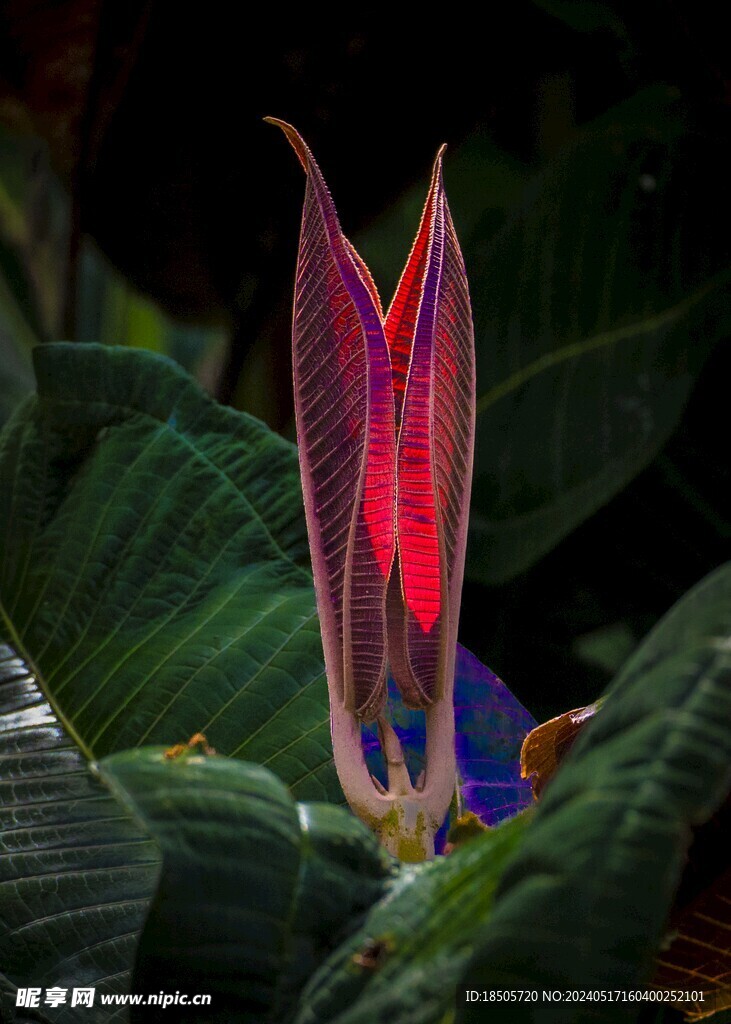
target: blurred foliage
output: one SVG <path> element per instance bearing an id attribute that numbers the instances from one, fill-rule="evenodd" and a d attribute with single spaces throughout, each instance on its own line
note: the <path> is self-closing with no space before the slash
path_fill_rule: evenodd
<path id="1" fill-rule="evenodd" d="M 16 403 L 34 387 L 30 352 L 37 343 L 56 341 L 64 335 L 64 325 L 68 320 L 69 286 L 72 282 L 76 293 L 71 320 L 73 341 L 136 346 L 169 355 L 194 374 L 211 392 L 217 388 L 228 336 L 224 326 L 204 326 L 171 319 L 156 302 L 141 293 L 113 267 L 87 235 L 80 238 L 73 276 L 69 264 L 71 225 L 70 200 L 50 166 L 47 146 L 37 138 L 18 135 L 0 126 L 0 423 L 4 422 Z"/>
<path id="2" fill-rule="evenodd" d="M 677 424 L 695 380 L 712 348 L 731 334 L 731 236 L 718 219 L 717 196 L 723 192 L 731 155 L 723 120 L 707 133 L 672 89 L 660 88 L 639 94 L 587 127 L 529 184 L 497 236 L 467 239 L 476 333 L 478 380 L 478 419 L 468 572 L 490 584 L 510 581 L 534 563 L 631 480 L 652 459 Z"/>
<path id="3" fill-rule="evenodd" d="M 67 227 L 42 146 L 36 141 L 18 138 L 0 126 L 0 424 L 18 400 L 34 386 L 30 352 L 36 343 L 52 334 L 60 323 L 63 301 L 63 278 L 57 271 L 62 264 Z"/>
<path id="4" fill-rule="evenodd" d="M 117 271 L 113 268 L 90 239 L 84 239 L 79 256 L 78 291 L 75 324 L 77 341 L 127 345 L 152 351 L 172 357 L 191 373 L 212 393 L 217 389 L 222 364 L 226 353 L 228 333 L 223 327 L 206 327 L 171 318 L 152 300 L 137 290 Z"/>

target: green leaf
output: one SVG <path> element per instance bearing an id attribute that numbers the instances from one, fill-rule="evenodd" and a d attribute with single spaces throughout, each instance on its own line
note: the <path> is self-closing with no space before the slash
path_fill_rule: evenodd
<path id="1" fill-rule="evenodd" d="M 579 736 L 543 798 L 522 846 L 501 882 L 489 926 L 462 983 L 477 990 L 494 988 L 597 989 L 635 988 L 647 982 L 686 858 L 693 828 L 706 822 L 719 807 L 731 788 L 731 562 L 703 581 L 680 602 L 654 630 L 619 675 L 603 706 Z M 566 1023 L 585 1020 L 584 1004 L 543 1005 L 542 1020 Z M 626 1006 L 603 1003 L 592 1007 L 596 1020 L 626 1020 Z M 474 1003 L 457 1016 L 463 1024 L 484 1019 Z M 517 1009 L 514 1020 L 532 1020 L 530 1005 Z"/>
<path id="2" fill-rule="evenodd" d="M 171 761 L 160 750 L 149 749 L 110 756 L 101 764 L 101 773 L 119 797 L 126 800 L 159 843 L 164 855 L 163 874 L 140 945 L 134 991 L 151 993 L 160 990 L 213 994 L 210 1007 L 175 1008 L 176 1020 L 264 1022 L 289 1018 L 297 994 L 311 973 L 355 925 L 364 911 L 383 895 L 396 867 L 370 831 L 345 809 L 323 804 L 295 804 L 282 783 L 264 768 L 221 758 L 189 754 Z"/>
<path id="3" fill-rule="evenodd" d="M 0 1021 L 12 1021 L 12 1024 L 51 1024 L 51 1020 L 40 1007 L 28 1008 L 16 1006 L 18 995 L 18 988 L 10 982 L 0 972 Z M 50 1012 L 50 1007 L 45 1007 L 46 1011 Z"/>
<path id="4" fill-rule="evenodd" d="M 530 815 L 525 813 L 465 844 L 453 854 L 418 867 L 404 867 L 392 891 L 371 909 L 362 925 L 313 976 L 301 999 L 296 1024 L 372 1024 L 377 1021 L 393 1021 L 399 1024 L 436 1024 L 454 1007 L 454 990 L 475 943 L 489 920 L 496 885 L 503 870 L 522 840 Z"/>
<path id="5" fill-rule="evenodd" d="M 105 1024 L 113 1018 L 100 1005 L 101 994 L 122 993 L 128 989 L 137 938 L 157 880 L 159 853 L 148 836 L 89 770 L 85 760 L 60 723 L 28 665 L 8 646 L 0 643 L 0 1001 L 8 1006 L 8 1019 L 49 1020 L 62 1022 L 77 1020 L 79 1011 L 70 1007 L 71 990 L 77 986 L 96 986 L 95 1008 L 83 1010 L 85 1020 Z M 43 1005 L 37 1010 L 15 1011 L 15 986 L 60 987 L 69 989 L 68 1003 L 55 1011 Z"/>
<path id="6" fill-rule="evenodd" d="M 495 237 L 465 251 L 475 313 L 477 348 L 477 435 L 468 572 L 485 583 L 500 583 L 520 574 L 620 490 L 652 459 L 677 424 L 694 382 L 712 346 L 731 332 L 731 244 L 718 207 L 718 196 L 725 194 L 729 160 L 728 133 L 720 130 L 718 139 L 697 124 L 673 92 L 660 86 L 635 97 L 590 126 L 526 188 L 514 216 Z"/>
<path id="7" fill-rule="evenodd" d="M 8 638 L 17 637 L 42 674 L 49 695 L 88 758 L 150 743 L 174 744 L 202 730 L 218 751 L 269 765 L 300 797 L 343 800 L 332 763 L 321 644 L 310 575 L 295 448 L 248 416 L 217 406 L 172 361 L 138 350 L 58 343 L 35 350 L 38 396 L 19 409 L 0 438 L 0 614 Z"/>

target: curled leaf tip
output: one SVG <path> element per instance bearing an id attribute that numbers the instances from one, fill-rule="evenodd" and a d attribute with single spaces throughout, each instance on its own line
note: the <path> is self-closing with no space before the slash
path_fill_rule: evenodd
<path id="1" fill-rule="evenodd" d="M 293 126 L 281 119 L 269 116 L 262 119 L 267 123 L 280 128 L 284 133 L 298 157 L 304 169 L 308 170 L 308 159 L 309 151 L 303 139 Z"/>

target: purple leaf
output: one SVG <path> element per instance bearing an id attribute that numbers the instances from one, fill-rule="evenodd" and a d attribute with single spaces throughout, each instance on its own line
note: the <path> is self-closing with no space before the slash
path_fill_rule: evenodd
<path id="1" fill-rule="evenodd" d="M 330 696 L 364 719 L 373 720 L 385 701 L 386 636 L 385 629 L 386 588 L 394 556 L 395 426 L 390 361 L 376 289 L 364 265 L 342 233 L 333 202 L 314 158 L 297 132 L 286 123 L 269 118 L 284 131 L 307 173 L 295 292 L 293 339 L 294 391 L 301 473 Z"/>

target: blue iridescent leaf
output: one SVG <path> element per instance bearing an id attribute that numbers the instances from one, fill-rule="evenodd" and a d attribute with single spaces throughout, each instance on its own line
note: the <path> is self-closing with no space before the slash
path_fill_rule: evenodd
<path id="1" fill-rule="evenodd" d="M 462 809 L 477 814 L 485 824 L 492 826 L 516 814 L 533 801 L 530 781 L 522 779 L 520 773 L 520 755 L 523 739 L 538 724 L 499 678 L 464 647 L 457 645 L 454 694 L 457 766 Z M 388 716 L 401 742 L 411 777 L 416 779 L 424 767 L 425 717 L 423 713 L 403 707 L 393 680 L 389 678 L 388 695 Z M 363 728 L 363 747 L 368 768 L 385 785 L 385 771 L 375 728 Z"/>

